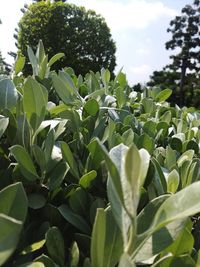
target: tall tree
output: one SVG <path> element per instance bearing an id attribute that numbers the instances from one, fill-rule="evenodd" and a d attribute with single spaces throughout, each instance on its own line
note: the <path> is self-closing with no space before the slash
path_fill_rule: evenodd
<path id="1" fill-rule="evenodd" d="M 186 5 L 182 10 L 180 16 L 176 16 L 170 23 L 170 27 L 166 30 L 172 34 L 172 39 L 166 43 L 166 49 L 176 50 L 180 51 L 175 55 L 172 55 L 171 57 L 173 61 L 171 65 L 167 66 L 173 71 L 180 70 L 180 105 L 182 105 L 184 100 L 184 90 L 183 90 L 185 83 L 186 75 L 188 70 L 198 72 L 200 69 L 200 0 L 195 0 L 192 5 Z"/>
<path id="2" fill-rule="evenodd" d="M 7 64 L 4 60 L 2 56 L 1 50 L 0 52 L 0 75 L 4 75 L 5 73 L 5 75 L 9 74 L 10 68 L 9 70 L 10 65 Z M 0 24 L 2 24 L 1 18 L 0 20 Z"/>
<path id="3" fill-rule="evenodd" d="M 84 75 L 89 71 L 98 71 L 102 68 L 109 68 L 112 73 L 116 65 L 115 60 L 115 54 L 116 48 L 109 29 L 103 17 L 90 10 L 86 11 L 84 7 L 78 7 L 74 5 L 57 1 L 52 2 L 48 1 L 40 1 L 25 8 L 23 16 L 19 23 L 19 27 L 15 37 L 17 38 L 17 46 L 24 56 L 27 56 L 27 45 L 29 45 L 35 50 L 40 39 L 42 40 L 46 51 L 50 57 L 59 52 L 65 53 L 64 59 L 56 63 L 53 67 L 57 70 L 63 67 L 68 66 L 72 67 L 75 71 L 75 73 Z M 29 74 L 29 66 L 25 65 L 25 74 Z"/>

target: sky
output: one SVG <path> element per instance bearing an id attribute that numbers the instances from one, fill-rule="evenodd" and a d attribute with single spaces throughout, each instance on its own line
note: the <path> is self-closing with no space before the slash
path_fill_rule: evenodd
<path id="1" fill-rule="evenodd" d="M 171 35 L 166 31 L 169 25 L 169 23 L 175 16 L 180 14 L 182 8 L 187 4 L 191 4 L 193 0 L 68 0 L 68 2 L 81 6 L 85 6 L 86 9 L 92 9 L 104 17 L 111 31 L 112 36 L 116 44 L 117 51 L 116 53 L 117 65 L 115 69 L 115 72 L 122 68 L 127 77 L 128 80 L 131 85 L 135 84 L 139 82 L 144 83 L 149 80 L 149 76 L 156 70 L 160 70 L 166 65 L 170 63 L 169 55 L 174 53 L 165 49 L 165 42 L 171 39 Z M 0 6 L 0 18 L 3 24 L 0 27 L 0 37 L 1 35 L 0 48 L 3 56 L 8 63 L 13 63 L 13 59 L 6 53 L 10 51 L 16 51 L 15 43 L 15 39 L 13 38 L 14 30 L 23 14 L 20 10 L 25 3 L 30 4 L 32 0 L 9 0 L 1 2 Z"/>

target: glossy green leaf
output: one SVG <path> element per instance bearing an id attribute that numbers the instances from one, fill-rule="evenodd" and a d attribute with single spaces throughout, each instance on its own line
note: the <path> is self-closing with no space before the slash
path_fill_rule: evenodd
<path id="1" fill-rule="evenodd" d="M 70 267 L 77 267 L 79 262 L 79 250 L 76 242 L 75 241 L 72 245 L 71 250 L 71 258 L 70 256 L 71 260 L 70 259 L 71 263 Z"/>
<path id="2" fill-rule="evenodd" d="M 78 179 L 79 179 L 79 172 L 77 166 L 77 164 L 72 153 L 68 144 L 62 141 L 61 143 L 60 141 L 62 154 L 64 160 L 68 163 L 70 168 L 70 172 Z"/>
<path id="3" fill-rule="evenodd" d="M 131 260 L 128 254 L 124 253 L 124 255 L 123 253 L 120 259 L 119 266 L 117 267 L 126 267 L 124 266 L 129 267 L 135 267 L 135 265 L 132 261 L 131 263 Z"/>
<path id="4" fill-rule="evenodd" d="M 101 267 L 112 267 L 116 266 L 117 262 L 118 262 L 123 249 L 122 241 L 119 230 L 113 218 L 111 210 L 107 210 L 105 211 L 102 209 L 98 209 L 92 232 L 91 251 L 91 258 L 92 266 Z"/>
<path id="5" fill-rule="evenodd" d="M 6 78 L 1 80 L 0 81 L 0 109 L 11 109 L 15 107 L 17 103 L 18 97 L 18 93 L 13 83 L 10 79 Z"/>
<path id="6" fill-rule="evenodd" d="M 45 155 L 43 150 L 37 145 L 33 145 L 32 148 L 33 153 L 36 161 L 37 163 L 40 167 L 43 172 L 46 166 Z"/>
<path id="7" fill-rule="evenodd" d="M 8 126 L 9 122 L 9 118 L 6 118 L 2 116 L 0 116 L 0 139 Z"/>
<path id="8" fill-rule="evenodd" d="M 152 154 L 154 150 L 155 145 L 153 140 L 150 136 L 145 133 L 141 135 L 138 140 L 137 145 L 139 149 L 142 148 L 146 149 L 150 154 Z"/>
<path id="9" fill-rule="evenodd" d="M 180 181 L 179 174 L 177 171 L 178 170 L 173 169 L 175 170 L 173 170 L 168 174 L 167 179 L 167 192 L 175 193 L 177 191 L 179 184 Z"/>
<path id="10" fill-rule="evenodd" d="M 69 170 L 69 167 L 67 163 L 63 162 L 59 162 L 53 170 L 49 175 L 48 177 L 49 181 L 49 187 L 50 191 L 52 191 L 59 187 L 63 181 L 66 175 Z"/>
<path id="11" fill-rule="evenodd" d="M 154 256 L 157 255 L 163 251 L 173 243 L 184 228 L 185 226 L 185 221 L 179 220 L 181 221 L 175 221 L 171 223 L 150 235 L 148 239 L 145 239 L 145 241 L 142 247 L 140 247 L 138 252 L 136 256 L 136 262 L 142 264 L 152 264 L 154 261 Z"/>
<path id="12" fill-rule="evenodd" d="M 24 222 L 27 214 L 28 203 L 25 191 L 21 183 L 17 183 L 9 185 L 0 191 L 0 213 L 1 213 L 16 219 L 17 220 Z"/>
<path id="13" fill-rule="evenodd" d="M 182 142 L 179 138 L 173 137 L 170 141 L 170 145 L 172 149 L 179 151 L 177 152 L 182 152 Z"/>
<path id="14" fill-rule="evenodd" d="M 22 228 L 22 222 L 14 219 L 1 213 L 0 216 L 0 249 L 1 247 L 0 254 L 0 266 L 2 266 L 11 255 L 13 253 L 17 246 L 19 240 L 20 234 L 20 232 Z"/>
<path id="15" fill-rule="evenodd" d="M 50 256 L 55 262 L 61 266 L 64 266 L 65 258 L 65 251 L 64 240 L 62 234 L 58 228 L 54 226 L 55 227 L 51 227 L 47 232 L 45 236 L 47 250 Z"/>
<path id="16" fill-rule="evenodd" d="M 32 48 L 29 46 L 28 45 L 27 51 L 29 60 L 31 64 L 33 71 L 33 75 L 38 75 L 38 62 L 36 57 L 33 52 Z"/>
<path id="17" fill-rule="evenodd" d="M 67 205 L 63 204 L 58 208 L 61 214 L 67 221 L 78 229 L 83 233 L 88 234 L 90 234 L 91 230 L 90 227 L 86 221 L 79 215 L 71 211 L 71 210 Z"/>
<path id="18" fill-rule="evenodd" d="M 2 265 L 14 251 L 17 245 L 20 236 L 20 232 L 22 228 L 22 222 L 25 220 L 27 212 L 27 200 L 26 195 L 21 183 L 18 183 L 7 186 L 0 192 L 0 237 L 1 235 L 0 242 L 0 248 L 1 246 L 0 255 L 0 265 Z"/>
<path id="19" fill-rule="evenodd" d="M 18 55 L 15 62 L 14 66 L 14 70 L 15 74 L 16 75 L 22 71 L 24 67 L 25 63 L 26 60 L 24 56 L 20 55 Z"/>
<path id="20" fill-rule="evenodd" d="M 166 167 L 171 171 L 176 165 L 177 160 L 176 157 L 176 153 L 169 145 L 166 149 Z"/>
<path id="21" fill-rule="evenodd" d="M 53 75 L 52 78 L 54 87 L 58 95 L 63 102 L 68 105 L 72 105 L 75 99 L 74 95 L 73 97 L 73 92 L 70 90 L 68 88 L 64 81 L 58 76 L 57 75 Z"/>
<path id="22" fill-rule="evenodd" d="M 80 215 L 85 215 L 88 205 L 88 197 L 86 192 L 83 188 L 79 187 L 72 193 L 72 194 L 69 199 L 70 208 L 76 213 Z"/>
<path id="23" fill-rule="evenodd" d="M 65 54 L 63 53 L 58 53 L 55 55 L 49 60 L 48 65 L 50 67 L 57 61 L 61 59 L 61 58 L 65 56 Z"/>
<path id="24" fill-rule="evenodd" d="M 192 229 L 190 229 L 186 226 L 181 232 L 178 236 L 177 239 L 164 251 L 169 253 L 173 253 L 174 256 L 177 256 L 185 254 L 190 254 L 192 251 L 194 244 L 194 238 L 191 232 Z"/>
<path id="25" fill-rule="evenodd" d="M 18 266 L 21 267 L 46 267 L 42 262 L 36 261 L 38 262 L 31 262 L 33 263 L 28 262 L 30 263 L 25 263 L 25 264 Z"/>
<path id="26" fill-rule="evenodd" d="M 152 228 L 160 229 L 160 228 L 173 221 L 178 220 L 184 219 L 197 213 L 200 212 L 200 196 L 199 192 L 200 188 L 200 182 L 195 182 L 177 193 L 169 197 L 160 207 L 155 216 Z"/>
<path id="27" fill-rule="evenodd" d="M 33 194 L 29 194 L 28 197 L 28 204 L 30 208 L 35 209 L 39 209 L 45 206 L 46 202 L 46 198 L 42 195 L 38 193 L 31 193 Z"/>
<path id="28" fill-rule="evenodd" d="M 31 181 L 33 181 L 40 178 L 37 175 L 37 173 L 35 167 L 31 158 L 27 152 L 23 147 L 19 145 L 15 145 L 10 148 L 10 150 L 13 156 L 14 156 L 20 167 L 20 169 L 22 173 L 25 177 L 27 179 Z"/>
<path id="29" fill-rule="evenodd" d="M 125 156 L 125 172 L 127 179 L 127 180 L 131 187 L 132 193 L 132 205 L 133 205 L 135 209 L 134 216 L 139 202 L 140 193 L 140 189 L 143 185 L 146 177 L 149 165 L 150 157 L 149 153 L 144 149 L 141 149 L 139 152 L 138 150 L 133 144 L 127 151 L 126 155 Z M 127 208 L 130 212 L 131 208 L 131 200 L 129 200 L 130 202 Z M 129 196 L 125 195 L 129 192 L 123 191 L 124 199 Z"/>
<path id="30" fill-rule="evenodd" d="M 28 77 L 24 85 L 23 100 L 24 111 L 26 112 L 28 120 L 34 131 L 36 131 L 44 119 L 46 110 L 48 96 L 46 88 L 41 85 L 35 80 L 31 77 Z"/>
<path id="31" fill-rule="evenodd" d="M 83 115 L 85 118 L 89 116 L 96 116 L 99 111 L 99 106 L 98 102 L 95 99 L 91 99 L 87 101 L 83 108 Z"/>
<path id="32" fill-rule="evenodd" d="M 43 247 L 46 241 L 44 238 L 43 240 L 36 242 L 27 247 L 23 250 L 21 254 L 23 255 L 27 255 L 25 254 L 31 253 L 40 249 Z"/>
<path id="33" fill-rule="evenodd" d="M 45 51 L 44 46 L 42 40 L 39 40 L 37 49 L 36 53 L 36 57 L 38 61 L 39 65 L 41 64 L 44 59 L 45 55 Z"/>
<path id="34" fill-rule="evenodd" d="M 196 267 L 196 265 L 193 259 L 188 255 L 184 255 L 176 257 L 172 256 L 169 253 L 169 255 L 165 257 L 156 263 L 151 266 L 154 267 L 170 267 L 174 266 L 179 267 Z"/>
<path id="35" fill-rule="evenodd" d="M 92 186 L 93 182 L 95 179 L 97 175 L 97 172 L 94 170 L 91 171 L 85 174 L 80 178 L 79 183 L 83 188 L 90 188 Z"/>
<path id="36" fill-rule="evenodd" d="M 43 254 L 41 256 L 37 257 L 34 261 L 43 263 L 45 267 L 56 267 L 56 264 L 54 263 L 52 259 L 51 259 L 47 256 Z"/>
<path id="37" fill-rule="evenodd" d="M 165 89 L 163 90 L 157 95 L 155 100 L 159 102 L 161 102 L 166 100 L 171 96 L 172 92 L 172 90 L 170 89 Z"/>

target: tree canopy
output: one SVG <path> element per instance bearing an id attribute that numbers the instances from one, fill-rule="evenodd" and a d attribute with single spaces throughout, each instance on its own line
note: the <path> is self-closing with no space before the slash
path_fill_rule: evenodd
<path id="1" fill-rule="evenodd" d="M 184 86 L 187 82 L 186 83 L 187 70 L 191 71 L 198 72 L 200 71 L 200 0 L 195 0 L 192 5 L 186 5 L 181 11 L 181 15 L 174 18 L 170 23 L 170 27 L 166 30 L 172 34 L 172 38 L 166 44 L 166 49 L 174 50 L 179 51 L 175 55 L 171 55 L 172 63 L 167 67 L 173 71 L 180 71 L 180 105 L 184 104 Z"/>
<path id="2" fill-rule="evenodd" d="M 84 75 L 91 70 L 95 72 L 103 68 L 109 68 L 113 72 L 116 64 L 116 60 L 115 56 L 116 48 L 109 29 L 103 17 L 90 10 L 86 12 L 85 8 L 66 3 L 62 1 L 55 1 L 51 3 L 50 1 L 40 1 L 27 6 L 24 10 L 24 14 L 19 23 L 17 33 L 15 36 L 17 40 L 16 44 L 18 48 L 24 56 L 27 56 L 27 45 L 30 45 L 35 51 L 40 38 L 43 42 L 47 53 L 50 57 L 59 52 L 65 53 L 65 57 L 53 66 L 57 70 L 67 66 L 72 67 L 75 71 L 75 73 Z M 30 67 L 26 64 L 24 73 L 28 75 Z"/>
<path id="3" fill-rule="evenodd" d="M 171 101 L 181 106 L 186 105 L 199 107 L 200 105 L 199 97 L 195 99 L 192 98 L 200 95 L 200 80 L 199 82 L 200 74 L 200 0 L 195 0 L 192 5 L 186 5 L 182 10 L 180 16 L 176 16 L 170 23 L 170 27 L 166 30 L 171 34 L 171 39 L 166 44 L 166 49 L 171 50 L 177 52 L 170 56 L 172 63 L 166 66 L 160 71 L 154 71 L 148 83 L 149 86 L 161 86 L 161 88 L 169 88 L 173 90 L 173 94 L 171 98 Z"/>
<path id="4" fill-rule="evenodd" d="M 10 67 L 4 60 L 2 56 L 1 50 L 0 52 L 0 75 L 4 75 L 5 73 L 5 75 L 9 74 L 10 69 L 8 68 Z M 2 24 L 1 18 L 0 20 L 0 24 Z"/>

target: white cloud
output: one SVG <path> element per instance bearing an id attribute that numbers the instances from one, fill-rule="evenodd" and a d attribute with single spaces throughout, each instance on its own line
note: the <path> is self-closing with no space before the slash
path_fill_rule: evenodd
<path id="1" fill-rule="evenodd" d="M 150 53 L 149 49 L 142 47 L 140 49 L 139 47 L 136 51 L 136 53 L 142 56 L 145 56 L 149 54 Z"/>
<path id="2" fill-rule="evenodd" d="M 107 0 L 102 1 L 98 0 L 72 0 L 70 1 L 76 4 L 85 6 L 88 9 L 94 9 L 98 13 L 102 14 L 105 18 L 107 23 L 112 30 L 113 31 L 117 31 L 121 30 L 134 28 L 139 29 L 143 29 L 149 26 L 153 22 L 163 18 L 164 17 L 173 17 L 178 14 L 175 10 L 168 7 L 160 1 L 154 2 L 149 1 L 145 0 L 130 0 L 126 3 Z"/>
<path id="3" fill-rule="evenodd" d="M 149 79 L 149 75 L 152 73 L 152 69 L 150 65 L 144 64 L 137 66 L 128 66 L 130 67 L 126 70 L 128 81 L 129 79 L 130 84 L 135 84 L 142 81 L 147 81 Z"/>
<path id="4" fill-rule="evenodd" d="M 133 66 L 130 67 L 130 71 L 134 74 L 143 75 L 149 73 L 151 71 L 151 67 L 149 65 L 145 64 L 142 65 L 133 67 Z"/>

